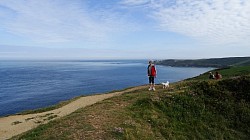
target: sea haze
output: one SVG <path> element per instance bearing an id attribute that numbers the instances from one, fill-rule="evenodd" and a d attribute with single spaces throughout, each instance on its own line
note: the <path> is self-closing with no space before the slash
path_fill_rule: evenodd
<path id="1" fill-rule="evenodd" d="M 147 72 L 147 60 L 113 60 L 111 61 L 0 61 L 0 116 L 3 116 L 16 113 L 23 111 L 45 107 L 56 104 L 61 101 L 67 100 L 77 96 L 108 92 L 113 90 L 117 90 L 133 86 L 143 85 L 148 83 Z M 161 66 L 157 66 L 157 70 L 158 74 L 156 79 L 156 83 L 165 82 L 167 81 L 174 82 L 198 75 L 212 69 L 213 68 L 181 68 Z"/>

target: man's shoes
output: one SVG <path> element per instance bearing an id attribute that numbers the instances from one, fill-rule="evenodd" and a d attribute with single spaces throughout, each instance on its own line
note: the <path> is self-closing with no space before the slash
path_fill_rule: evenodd
<path id="1" fill-rule="evenodd" d="M 155 91 L 155 90 L 154 86 L 153 88 L 151 87 L 147 90 L 151 91 L 151 90 Z"/>

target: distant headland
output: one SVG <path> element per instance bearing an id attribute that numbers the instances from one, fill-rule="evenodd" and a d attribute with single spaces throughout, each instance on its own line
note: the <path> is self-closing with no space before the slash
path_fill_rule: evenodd
<path id="1" fill-rule="evenodd" d="M 159 60 L 155 61 L 156 64 L 161 65 L 177 67 L 208 67 L 221 68 L 233 66 L 243 66 L 250 65 L 250 57 L 227 57 L 225 58 L 219 58 L 201 59 L 173 59 Z"/>

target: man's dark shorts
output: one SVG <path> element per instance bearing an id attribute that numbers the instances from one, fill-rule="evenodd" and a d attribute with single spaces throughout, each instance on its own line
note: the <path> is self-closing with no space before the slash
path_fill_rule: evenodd
<path id="1" fill-rule="evenodd" d="M 154 76 L 149 76 L 149 83 L 153 83 L 154 85 Z"/>

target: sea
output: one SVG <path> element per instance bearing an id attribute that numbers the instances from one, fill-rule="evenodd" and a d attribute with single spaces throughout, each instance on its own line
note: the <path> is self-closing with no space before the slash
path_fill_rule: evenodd
<path id="1" fill-rule="evenodd" d="M 81 60 L 67 61 L 28 61 L 0 60 L 0 116 L 4 116 L 18 113 L 26 110 L 30 110 L 47 107 L 59 103 L 59 102 L 71 99 L 77 96 L 99 94 L 109 92 L 115 90 L 119 90 L 130 87 L 148 84 L 147 69 L 148 60 L 93 60 L 79 61 Z M 157 77 L 154 82 L 159 83 L 168 81 L 171 83 L 179 81 L 188 78 L 196 76 L 214 68 L 175 67 L 157 65 Z"/>

